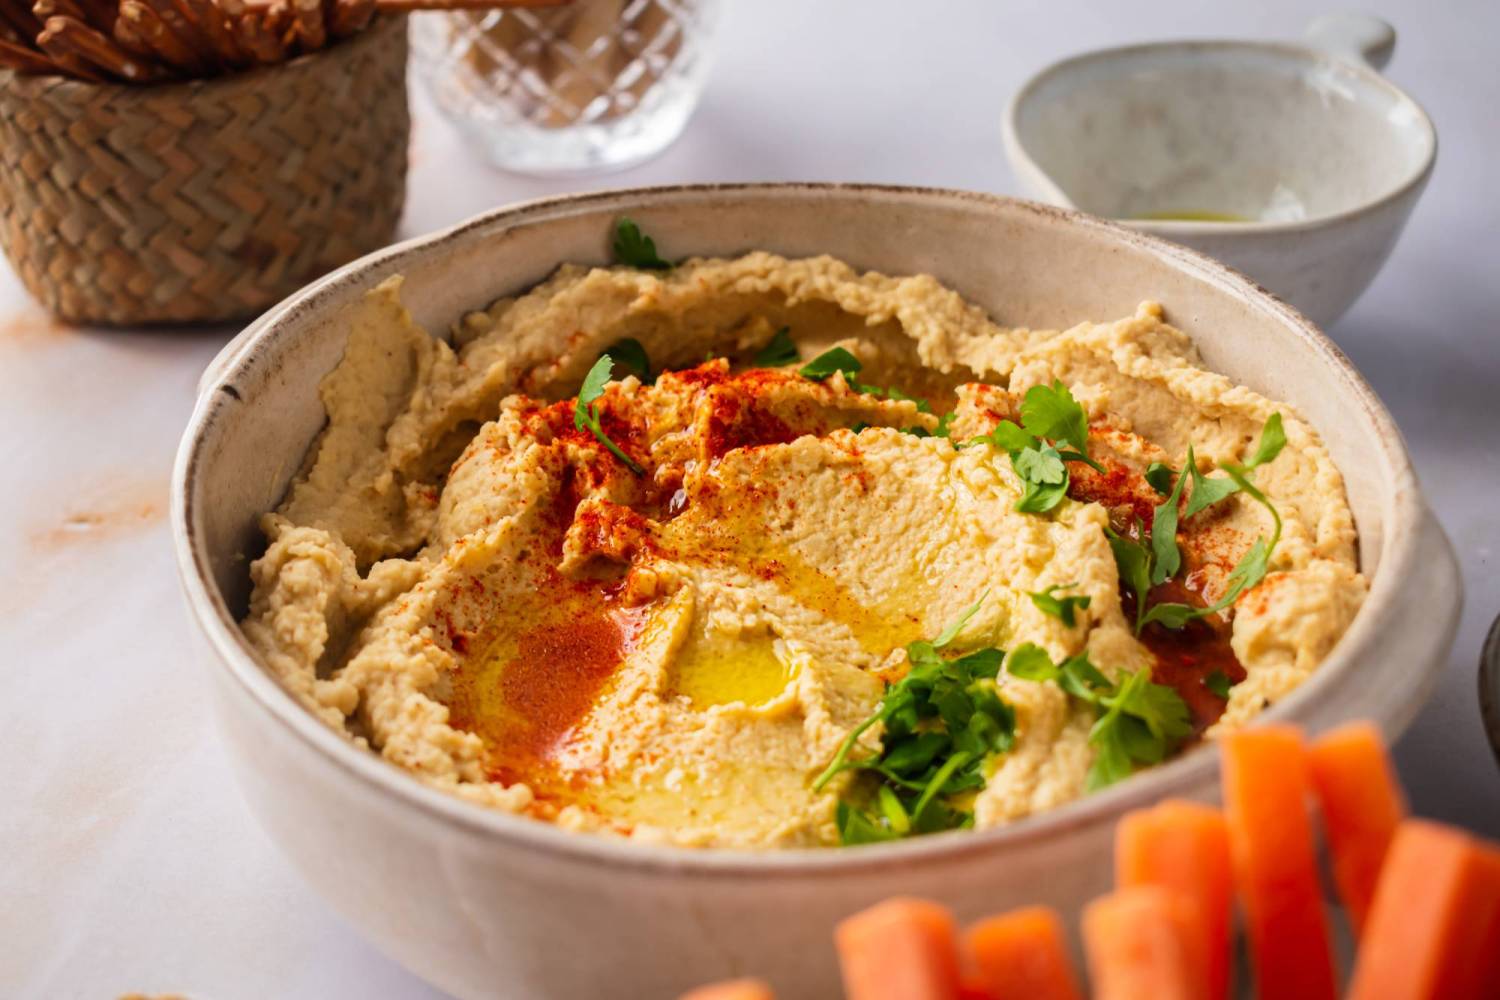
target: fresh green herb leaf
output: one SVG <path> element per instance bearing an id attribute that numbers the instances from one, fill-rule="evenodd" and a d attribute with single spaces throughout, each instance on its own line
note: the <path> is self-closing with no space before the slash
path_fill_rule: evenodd
<path id="1" fill-rule="evenodd" d="M 1028 595 L 1035 606 L 1046 614 L 1059 619 L 1069 628 L 1076 626 L 1076 609 L 1088 609 L 1092 600 L 1088 595 L 1056 597 L 1055 591 L 1076 587 L 1076 582 L 1050 586 L 1040 592 L 1033 592 Z"/>
<path id="2" fill-rule="evenodd" d="M 905 836 L 911 830 L 911 820 L 899 798 L 889 785 L 881 785 L 878 790 L 877 799 L 882 815 L 891 831 L 898 836 Z"/>
<path id="3" fill-rule="evenodd" d="M 979 610 L 988 595 L 987 591 L 975 602 L 963 611 L 956 620 L 949 625 L 930 643 L 934 650 L 941 649 L 949 645 L 968 622 Z"/>
<path id="4" fill-rule="evenodd" d="M 1014 745 L 1015 711 L 998 695 L 994 681 L 1005 656 L 999 649 L 983 648 L 949 660 L 938 652 L 952 644 L 983 603 L 982 597 L 931 641 L 915 641 L 906 647 L 910 668 L 904 679 L 888 687 L 877 711 L 847 735 L 829 765 L 811 786 L 818 792 L 836 775 L 847 770 L 866 772 L 877 780 L 874 814 L 842 801 L 838 811 L 840 835 L 845 843 L 862 843 L 970 825 L 973 817 L 944 798 L 985 786 L 981 766 L 990 755 L 1008 751 Z M 878 722 L 884 725 L 880 752 L 864 759 L 850 759 L 860 737 Z M 856 796 L 864 785 L 849 789 Z"/>
<path id="5" fill-rule="evenodd" d="M 1192 481 L 1192 488 L 1186 507 L 1183 512 L 1183 519 L 1191 517 L 1201 511 L 1210 507 L 1238 491 L 1238 487 L 1232 479 L 1218 477 L 1208 478 L 1201 473 L 1194 462 L 1190 461 L 1187 469 Z"/>
<path id="6" fill-rule="evenodd" d="M 1230 696 L 1232 684 L 1228 676 L 1221 671 L 1215 670 L 1205 677 L 1203 681 L 1203 686 L 1217 697 L 1227 700 Z"/>
<path id="7" fill-rule="evenodd" d="M 644 469 L 620 449 L 618 445 L 608 437 L 602 427 L 596 402 L 603 395 L 605 387 L 610 380 L 614 361 L 606 353 L 598 359 L 587 374 L 581 387 L 575 405 L 575 429 L 587 430 L 618 459 L 637 476 L 644 475 Z"/>
<path id="8" fill-rule="evenodd" d="M 850 429 L 853 433 L 858 434 L 871 426 L 868 422 L 860 421 L 853 425 Z M 903 432 L 910 433 L 915 433 L 922 430 L 921 428 L 910 428 L 908 429 L 903 429 Z"/>
<path id="9" fill-rule="evenodd" d="M 1058 669 L 1044 649 L 1027 641 L 1011 651 L 1006 661 L 1006 671 L 1017 678 L 1041 682 L 1058 680 L 1060 675 Z"/>
<path id="10" fill-rule="evenodd" d="M 1014 453 L 1038 447 L 1040 441 L 1009 420 L 1001 420 L 989 434 L 974 438 L 972 443 L 989 443 L 999 450 L 1008 453 Z"/>
<path id="11" fill-rule="evenodd" d="M 610 357 L 623 368 L 637 376 L 641 382 L 648 384 L 654 381 L 648 355 L 640 341 L 634 338 L 626 338 L 617 342 L 601 355 Z"/>
<path id="12" fill-rule="evenodd" d="M 1015 507 L 1017 511 L 1027 513 L 1047 513 L 1059 505 L 1066 496 L 1067 482 L 1052 484 L 1041 484 L 1026 480 L 1022 495 Z"/>
<path id="13" fill-rule="evenodd" d="M 575 428 L 581 430 L 587 428 L 586 415 L 590 406 L 603 395 L 604 389 L 610 380 L 613 364 L 612 360 L 607 354 L 600 357 L 591 368 L 585 377 L 579 391 L 575 408 Z"/>
<path id="14" fill-rule="evenodd" d="M 1091 663 L 1085 652 L 1071 657 L 1061 665 L 1059 683 L 1067 692 L 1084 701 L 1097 704 L 1102 693 L 1112 689 L 1112 682 L 1096 667 Z"/>
<path id="15" fill-rule="evenodd" d="M 1095 749 L 1095 758 L 1085 782 L 1091 792 L 1131 775 L 1136 764 L 1158 763 L 1191 732 L 1190 714 L 1184 701 L 1172 688 L 1151 682 L 1149 671 L 1120 671 L 1117 681 L 1112 682 L 1080 652 L 1060 665 L 1054 664 L 1044 650 L 1028 642 L 1010 653 L 1006 668 L 1014 677 L 1041 682 L 1053 681 L 1075 699 L 1093 706 L 1098 715 L 1088 740 Z"/>
<path id="16" fill-rule="evenodd" d="M 956 416 L 956 411 L 951 411 L 939 417 L 938 423 L 936 429 L 932 432 L 932 436 L 946 439 L 950 438 L 951 430 L 951 426 Z"/>
<path id="17" fill-rule="evenodd" d="M 1016 472 L 1025 481 L 1042 485 L 1051 485 L 1064 484 L 1067 479 L 1067 470 L 1056 449 L 1050 445 L 1041 448 L 1027 447 L 1013 457 L 1013 464 Z"/>
<path id="18" fill-rule="evenodd" d="M 900 835 L 862 811 L 840 801 L 836 809 L 836 823 L 842 843 L 848 846 L 889 841 L 899 839 Z"/>
<path id="19" fill-rule="evenodd" d="M 1168 498 L 1154 509 L 1151 533 L 1152 559 L 1151 584 L 1157 585 L 1174 576 L 1180 567 L 1181 559 L 1176 540 L 1179 511 L 1179 502 L 1186 476 L 1180 474 Z M 1187 460 L 1188 468 L 1194 465 L 1193 449 L 1189 444 Z"/>
<path id="20" fill-rule="evenodd" d="M 1090 743 L 1096 748 L 1096 758 L 1086 778 L 1086 786 L 1091 792 L 1107 786 L 1133 773 L 1135 763 L 1152 764 L 1164 759 L 1169 749 L 1191 732 L 1190 715 L 1186 705 L 1172 688 L 1151 682 L 1149 672 L 1143 669 L 1133 673 L 1122 670 L 1114 690 L 1100 695 L 1098 705 L 1105 710 L 1091 730 Z"/>
<path id="21" fill-rule="evenodd" d="M 1146 599 L 1151 587 L 1151 552 L 1144 545 L 1125 537 L 1106 527 L 1106 533 L 1121 577 L 1136 596 L 1136 619 L 1135 634 L 1139 634 L 1142 627 Z"/>
<path id="22" fill-rule="evenodd" d="M 1083 462 L 1102 472 L 1102 467 L 1086 455 L 1087 420 L 1084 412 L 1061 381 L 1050 386 L 1033 386 L 1025 395 L 1021 409 L 1023 426 L 1003 419 L 987 434 L 972 439 L 968 444 L 987 443 L 1009 454 L 1013 466 L 1024 487 L 1015 510 L 1031 513 L 1045 513 L 1057 507 L 1066 496 L 1070 478 L 1065 463 L 1074 461 Z M 1065 442 L 1073 447 L 1067 450 L 1060 450 L 1055 442 Z"/>
<path id="23" fill-rule="evenodd" d="M 1039 385 L 1033 386 L 1026 392 L 1021 405 L 1022 426 L 1035 437 L 1067 443 L 1079 453 L 1087 453 L 1087 416 L 1064 383 L 1055 380 L 1051 387 Z"/>
<path id="24" fill-rule="evenodd" d="M 837 372 L 843 372 L 846 381 L 852 381 L 862 367 L 861 362 L 845 348 L 835 347 L 824 352 L 798 370 L 800 375 L 811 380 L 822 381 Z"/>
<path id="25" fill-rule="evenodd" d="M 1245 468 L 1253 469 L 1274 460 L 1285 446 L 1286 440 L 1281 414 L 1274 411 L 1263 426 L 1257 449 Z"/>
<path id="26" fill-rule="evenodd" d="M 753 363 L 756 367 L 769 368 L 783 367 L 797 362 L 800 358 L 798 349 L 791 338 L 789 327 L 782 327 L 775 334 L 771 340 L 760 349 L 754 357 Z"/>
<path id="27" fill-rule="evenodd" d="M 625 216 L 617 220 L 613 249 L 614 257 L 617 263 L 641 269 L 654 270 L 669 270 L 673 265 L 659 257 L 653 240 L 643 234 L 635 222 Z"/>
<path id="28" fill-rule="evenodd" d="M 1171 492 L 1173 479 L 1178 474 L 1169 466 L 1160 462 L 1152 462 L 1147 468 L 1144 477 L 1147 482 L 1158 495 L 1165 497 Z"/>
<path id="29" fill-rule="evenodd" d="M 1162 602 L 1151 605 L 1142 616 L 1138 617 L 1136 634 L 1139 635 L 1144 626 L 1153 623 L 1158 623 L 1172 630 L 1182 629 L 1188 622 L 1213 613 L 1211 609 L 1201 608 L 1181 603 Z"/>

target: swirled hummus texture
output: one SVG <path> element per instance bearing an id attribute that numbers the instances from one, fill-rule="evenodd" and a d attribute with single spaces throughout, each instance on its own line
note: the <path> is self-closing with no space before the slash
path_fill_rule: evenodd
<path id="1" fill-rule="evenodd" d="M 1342 480 L 1315 432 L 1289 409 L 1202 367 L 1192 344 L 1148 302 L 1133 317 L 1061 331 L 1005 329 L 931 278 L 860 274 L 830 257 L 794 261 L 758 252 L 733 260 L 692 260 L 668 272 L 565 266 L 534 290 L 464 318 L 448 343 L 419 330 L 401 305 L 399 277 L 378 287 L 350 314 L 348 350 L 321 387 L 329 421 L 280 507 L 262 520 L 268 548 L 256 562 L 245 634 L 290 691 L 328 724 L 429 784 L 485 805 L 581 829 L 693 845 L 765 847 L 834 844 L 838 783 L 815 793 L 812 782 L 906 666 L 905 644 L 934 635 L 982 597 L 964 640 L 1007 648 L 1035 642 L 1057 661 L 1083 651 L 1106 671 L 1146 669 L 1181 692 L 1206 738 L 1244 722 L 1307 679 L 1349 624 L 1365 592 Z M 1183 635 L 1135 634 L 1105 530 L 1149 515 L 1161 499 L 1142 478 L 1152 461 L 1182 468 L 1190 442 L 1202 471 L 1248 458 L 1266 418 L 1281 411 L 1289 445 L 1255 477 L 1286 523 L 1268 575 L 1224 612 Z M 997 684 L 1017 714 L 1015 747 L 990 759 L 972 808 L 976 826 L 999 824 L 1082 796 L 1094 713 L 1054 685 L 1002 675 Z M 1104 472 L 1076 466 L 1068 499 L 1045 516 L 1015 510 L 1022 487 L 1007 456 L 987 443 L 953 447 L 1014 416 L 1027 388 L 1064 383 L 1089 415 L 1089 450 Z M 1225 592 L 1230 569 L 1271 523 L 1265 508 L 1238 494 L 1182 524 L 1183 575 L 1170 596 L 1210 604 Z M 603 430 L 646 472 L 637 476 L 575 422 L 572 396 L 598 355 L 625 337 L 639 340 L 661 374 L 649 385 L 632 375 L 611 383 L 598 403 Z M 806 359 L 837 344 L 862 361 L 861 383 L 899 387 L 911 400 L 874 395 L 837 374 L 820 382 L 750 360 L 783 327 Z M 1041 610 L 1028 595 L 1058 584 L 1090 600 L 1071 626 Z M 917 436 L 938 423 L 915 399 L 953 416 L 950 438 Z M 1235 682 L 1226 700 L 1203 686 L 1209 670 Z M 860 736 L 865 752 L 879 748 L 878 725 Z"/>

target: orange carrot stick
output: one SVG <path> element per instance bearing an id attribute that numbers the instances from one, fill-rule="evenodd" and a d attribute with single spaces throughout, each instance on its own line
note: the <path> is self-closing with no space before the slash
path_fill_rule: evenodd
<path id="1" fill-rule="evenodd" d="M 1179 898 L 1159 886 L 1140 886 L 1121 890 L 1093 901 L 1083 910 L 1082 927 L 1094 1000 L 1199 1000 L 1194 992 L 1182 939 L 1187 910 Z"/>
<path id="2" fill-rule="evenodd" d="M 1495 996 L 1500 972 L 1500 848 L 1451 828 L 1416 819 L 1401 823 L 1389 850 L 1359 950 L 1348 1000 L 1469 1000 Z"/>
<path id="3" fill-rule="evenodd" d="M 1377 728 L 1370 723 L 1354 723 L 1329 732 L 1308 746 L 1308 763 L 1331 853 L 1335 881 L 1356 932 L 1362 932 L 1389 844 L 1406 812 L 1404 798 Z"/>
<path id="4" fill-rule="evenodd" d="M 757 979 L 741 979 L 702 986 L 683 995 L 680 1000 L 774 1000 L 774 994 L 768 985 Z"/>
<path id="5" fill-rule="evenodd" d="M 1129 813 L 1116 825 L 1116 884 L 1121 888 L 1155 884 L 1176 893 L 1190 909 L 1188 938 L 1184 943 L 1196 995 L 1211 1000 L 1225 1000 L 1228 994 L 1232 957 L 1230 932 L 1233 891 L 1227 821 L 1217 809 L 1195 803 L 1177 800 L 1164 802 L 1153 809 Z"/>
<path id="6" fill-rule="evenodd" d="M 1315 853 L 1314 834 L 1308 807 L 1311 791 L 1301 733 L 1291 726 L 1263 726 L 1232 733 L 1221 741 L 1223 757 L 1223 786 L 1235 878 L 1246 920 L 1258 996 L 1264 1000 L 1334 1000 L 1336 983 Z"/>
<path id="7" fill-rule="evenodd" d="M 1045 906 L 1033 906 L 980 921 L 967 930 L 964 941 L 976 968 L 976 983 L 990 1000 L 1081 1000 L 1082 994 L 1065 947 L 1062 925 L 1055 911 Z"/>
<path id="8" fill-rule="evenodd" d="M 842 920 L 835 929 L 835 937 L 847 1000 L 957 1000 L 960 980 L 955 922 L 947 909 L 929 901 L 897 897 Z"/>

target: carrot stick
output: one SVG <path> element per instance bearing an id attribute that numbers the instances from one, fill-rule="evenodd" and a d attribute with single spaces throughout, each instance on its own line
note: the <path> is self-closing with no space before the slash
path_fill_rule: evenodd
<path id="1" fill-rule="evenodd" d="M 1308 746 L 1308 762 L 1313 785 L 1321 810 L 1324 830 L 1331 851 L 1334 876 L 1342 900 L 1357 933 L 1362 932 L 1389 844 L 1406 812 L 1403 796 L 1378 730 L 1370 723 L 1354 723 L 1329 732 Z"/>
<path id="2" fill-rule="evenodd" d="M 1210 807 L 1173 799 L 1152 809 L 1129 813 L 1116 825 L 1116 885 L 1121 888 L 1155 884 L 1176 893 L 1191 910 L 1189 936 L 1185 943 L 1196 996 L 1212 1000 L 1225 1000 L 1228 994 L 1232 957 L 1230 930 L 1233 895 L 1228 826 L 1221 812 Z"/>
<path id="3" fill-rule="evenodd" d="M 1301 733 L 1290 726 L 1262 726 L 1229 734 L 1221 742 L 1223 757 L 1223 786 L 1235 878 L 1245 914 L 1258 997 L 1268 1000 L 1333 1000 L 1337 990 L 1315 854 L 1313 826 L 1307 810 L 1311 791 Z"/>
<path id="4" fill-rule="evenodd" d="M 767 984 L 757 979 L 741 979 L 704 986 L 693 990 L 682 996 L 680 1000 L 774 1000 L 774 994 Z"/>
<path id="5" fill-rule="evenodd" d="M 1196 1000 L 1181 936 L 1188 916 L 1180 898 L 1159 886 L 1137 886 L 1098 898 L 1084 909 L 1082 925 L 1094 1000 Z"/>
<path id="6" fill-rule="evenodd" d="M 1452 828 L 1418 819 L 1401 823 L 1391 845 L 1363 935 L 1348 1000 L 1469 1000 L 1495 996 L 1500 972 L 1500 849 Z"/>
<path id="7" fill-rule="evenodd" d="M 972 926 L 965 935 L 967 951 L 974 961 L 978 985 L 990 1000 L 1081 1000 L 1082 995 L 1064 943 L 1062 925 L 1055 911 L 1045 906 L 1034 906 L 986 919 Z"/>
<path id="8" fill-rule="evenodd" d="M 847 1000 L 956 1000 L 959 994 L 959 970 L 955 922 L 946 908 L 928 901 L 896 897 L 842 920 L 834 930 Z"/>

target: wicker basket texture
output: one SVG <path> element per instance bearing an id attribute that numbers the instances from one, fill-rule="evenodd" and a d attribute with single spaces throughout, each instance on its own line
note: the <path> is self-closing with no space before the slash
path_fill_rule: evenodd
<path id="1" fill-rule="evenodd" d="M 404 205 L 409 119 L 405 85 L 406 18 L 386 16 L 346 42 L 282 65 L 223 78 L 157 86 L 110 85 L 0 72 L 0 243 L 27 289 L 52 312 L 68 321 L 122 325 L 230 320 L 257 313 L 323 273 L 391 241 Z"/>

